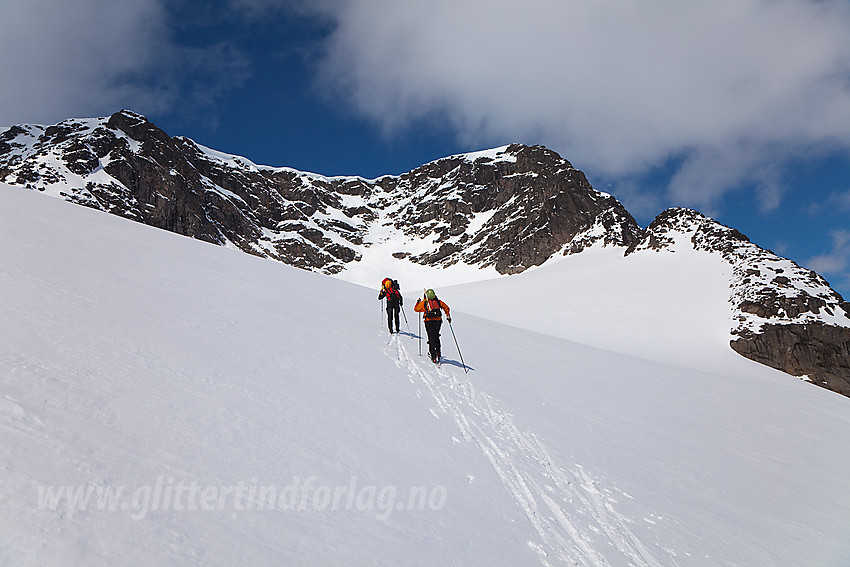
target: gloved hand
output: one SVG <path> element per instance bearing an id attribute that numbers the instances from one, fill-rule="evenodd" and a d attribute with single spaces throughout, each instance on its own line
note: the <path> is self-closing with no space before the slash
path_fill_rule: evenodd
<path id="1" fill-rule="evenodd" d="M 452 320 L 453 319 L 449 316 L 447 316 L 447 319 L 450 324 L 451 324 Z"/>

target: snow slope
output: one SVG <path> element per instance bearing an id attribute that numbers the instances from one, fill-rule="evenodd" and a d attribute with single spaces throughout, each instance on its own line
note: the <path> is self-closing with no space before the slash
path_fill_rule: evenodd
<path id="1" fill-rule="evenodd" d="M 451 298 L 467 312 L 523 328 L 597 347 L 662 362 L 673 363 L 697 369 L 741 370 L 752 365 L 729 348 L 732 319 L 729 284 L 732 268 L 720 255 L 694 251 L 691 247 L 682 247 L 675 253 L 647 250 L 624 257 L 622 248 L 596 246 L 577 255 L 554 259 L 543 266 L 512 277 L 454 287 L 441 292 L 445 301 Z"/>
<path id="2" fill-rule="evenodd" d="M 0 189 L 0 564 L 21 565 L 847 565 L 850 558 L 850 400 L 743 359 L 732 367 L 695 368 L 658 350 L 646 357 L 638 336 L 631 345 L 625 330 L 605 344 L 601 332 L 577 343 L 542 310 L 525 307 L 525 329 L 502 324 L 497 303 L 515 277 L 446 289 L 443 299 L 453 306 L 454 328 L 472 372 L 461 370 L 448 330 L 443 333 L 446 362 L 438 369 L 419 356 L 411 294 L 406 301 L 413 333 L 390 339 L 380 323 L 376 291 L 167 233 L 20 189 Z M 120 496 L 102 505 L 72 506 L 55 494 L 64 485 Z M 571 285 L 566 262 L 529 272 L 527 276 Z M 585 315 L 612 302 L 613 287 L 586 301 Z M 668 322 L 661 316 L 642 320 L 644 332 L 659 335 Z M 680 336 L 678 344 L 697 354 L 701 349 Z M 260 494 L 280 496 L 262 507 Z M 603 251 L 585 261 L 605 264 Z M 707 322 L 698 308 L 693 326 Z M 711 281 L 700 296 L 712 297 Z"/>

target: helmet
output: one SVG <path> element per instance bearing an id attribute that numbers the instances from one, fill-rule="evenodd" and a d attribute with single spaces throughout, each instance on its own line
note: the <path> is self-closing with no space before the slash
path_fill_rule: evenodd
<path id="1" fill-rule="evenodd" d="M 432 300 L 436 298 L 436 295 L 433 289 L 430 289 L 426 290 L 425 295 L 427 299 Z"/>
<path id="2" fill-rule="evenodd" d="M 392 283 L 392 281 L 388 278 L 386 278 L 383 282 L 384 287 L 388 289 L 391 287 Z"/>

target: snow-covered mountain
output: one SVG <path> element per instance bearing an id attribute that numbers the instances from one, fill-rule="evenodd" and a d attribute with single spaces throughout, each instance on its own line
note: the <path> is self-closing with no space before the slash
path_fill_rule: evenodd
<path id="1" fill-rule="evenodd" d="M 30 188 L 154 226 L 370 286 L 388 273 L 426 280 L 433 286 L 470 282 L 516 274 L 599 248 L 611 249 L 624 260 L 631 255 L 680 254 L 684 248 L 719 257 L 718 271 L 727 277 L 728 297 L 721 309 L 729 318 L 721 339 L 741 355 L 850 396 L 850 305 L 818 275 L 755 245 L 741 233 L 688 209 L 669 209 L 644 230 L 614 197 L 593 189 L 583 174 L 550 149 L 517 145 L 441 159 L 400 175 L 369 180 L 357 177 L 329 177 L 283 168 L 259 166 L 246 159 L 212 150 L 183 137 L 170 137 L 140 115 L 124 110 L 108 118 L 68 120 L 53 126 L 21 125 L 0 134 L 0 182 Z M 614 293 L 622 293 L 632 283 L 623 279 Z"/>
<path id="2" fill-rule="evenodd" d="M 441 159 L 402 175 L 369 180 L 356 177 L 326 177 L 290 169 L 258 166 L 243 158 L 216 152 L 181 137 L 172 138 L 138 114 L 123 110 L 108 118 L 69 120 L 53 126 L 18 125 L 0 135 L 0 181 L 35 189 L 85 205 L 193 237 L 283 261 L 288 264 L 335 274 L 362 257 L 371 246 L 392 239 L 394 256 L 422 265 L 443 267 L 461 263 L 501 274 L 515 273 L 542 263 L 563 248 L 575 253 L 600 240 L 610 244 L 629 245 L 637 239 L 640 228 L 617 200 L 593 189 L 580 171 L 546 148 L 519 145 Z"/>
<path id="3" fill-rule="evenodd" d="M 573 565 L 588 566 L 847 565 L 850 561 L 850 400 L 736 355 L 723 341 L 729 322 L 728 283 L 734 269 L 721 255 L 697 250 L 678 235 L 669 251 L 637 250 L 624 258 L 617 248 L 597 246 L 514 276 L 442 288 L 469 373 L 463 372 L 448 329 L 443 332 L 445 363 L 437 368 L 418 354 L 416 319 L 410 318 L 411 333 L 389 338 L 381 321 L 374 290 L 185 238 L 0 184 L 0 448 L 0 565 Z M 428 282 L 412 279 L 401 282 L 413 291 Z"/>
<path id="4" fill-rule="evenodd" d="M 850 305 L 818 274 L 756 245 L 738 231 L 722 225 L 694 211 L 685 209 L 671 209 L 660 214 L 647 229 L 641 243 L 630 248 L 627 253 L 650 249 L 674 253 L 683 249 L 718 255 L 732 269 L 729 278 L 729 306 L 732 320 L 730 344 L 735 351 L 749 358 L 796 376 L 805 376 L 814 383 L 850 396 Z"/>

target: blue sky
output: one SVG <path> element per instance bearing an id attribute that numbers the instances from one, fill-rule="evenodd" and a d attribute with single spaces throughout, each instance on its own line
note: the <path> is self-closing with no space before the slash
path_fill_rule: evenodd
<path id="1" fill-rule="evenodd" d="M 521 4 L 504 0 L 321 0 L 115 1 L 107 0 L 4 0 L 0 5 L 0 124 L 53 123 L 68 117 L 103 116 L 127 107 L 143 113 L 171 135 L 186 135 L 199 143 L 267 165 L 286 166 L 326 174 L 395 175 L 442 156 L 518 142 L 547 145 L 584 171 L 593 185 L 618 197 L 644 226 L 668 206 L 690 206 L 744 232 L 754 241 L 821 273 L 846 297 L 850 295 L 850 4 L 845 0 L 718 0 L 710 2 L 671 0 L 529 0 Z"/>

